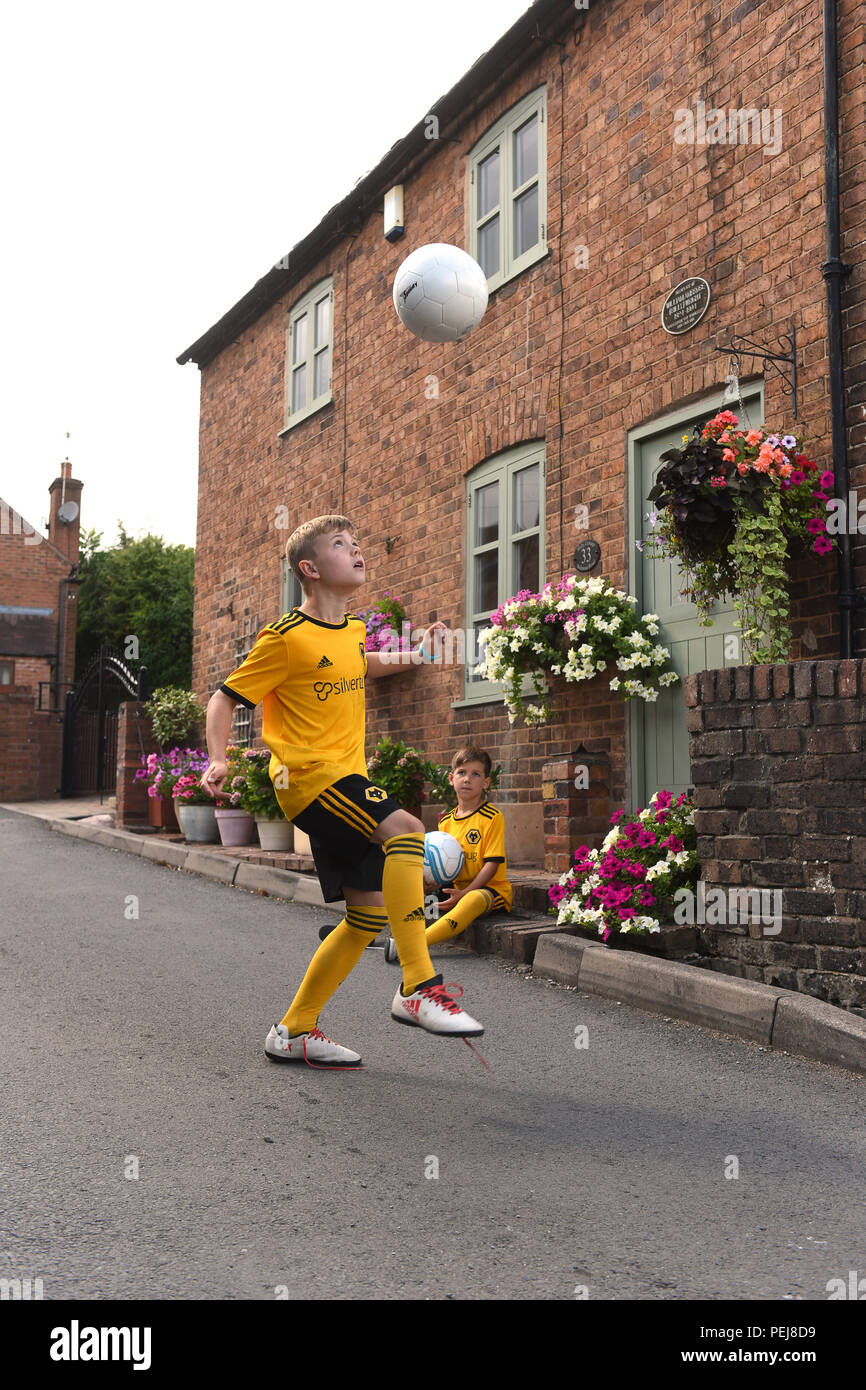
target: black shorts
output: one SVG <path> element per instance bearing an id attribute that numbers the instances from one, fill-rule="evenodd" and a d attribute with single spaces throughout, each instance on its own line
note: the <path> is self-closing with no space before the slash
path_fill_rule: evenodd
<path id="1" fill-rule="evenodd" d="M 308 836 L 325 903 L 343 900 L 345 887 L 371 892 L 381 892 L 385 853 L 381 845 L 370 841 L 377 826 L 395 811 L 404 809 L 382 789 L 359 774 L 352 774 L 338 780 L 293 818 L 293 823 Z"/>

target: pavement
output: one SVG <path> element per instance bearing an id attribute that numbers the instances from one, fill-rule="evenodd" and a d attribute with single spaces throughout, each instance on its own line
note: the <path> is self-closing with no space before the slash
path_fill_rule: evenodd
<path id="1" fill-rule="evenodd" d="M 654 1013 L 752 1041 L 760 1046 L 866 1074 L 866 1018 L 805 994 L 713 971 L 683 961 L 654 958 L 642 951 L 619 951 L 556 927 L 550 916 L 537 910 L 551 876 L 536 870 L 508 869 L 515 888 L 515 910 L 508 914 L 494 914 L 466 930 L 465 944 L 482 954 L 494 954 L 531 967 L 532 975 Z M 79 797 L 41 801 L 0 803 L 3 810 L 39 817 L 53 830 L 228 884 L 294 903 L 317 906 L 338 920 L 344 915 L 342 905 L 324 902 L 316 874 L 250 860 L 268 858 L 260 852 L 214 845 L 188 844 L 181 836 L 123 830 L 114 826 L 114 797 Z"/>

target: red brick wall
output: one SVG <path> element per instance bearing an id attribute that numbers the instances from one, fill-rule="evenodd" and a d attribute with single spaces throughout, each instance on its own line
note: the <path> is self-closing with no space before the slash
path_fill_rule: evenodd
<path id="1" fill-rule="evenodd" d="M 0 801 L 42 800 L 52 798 L 59 792 L 62 760 L 62 716 L 36 710 L 32 690 L 26 686 L 0 686 Z"/>
<path id="2" fill-rule="evenodd" d="M 857 659 L 729 668 L 688 676 L 686 686 L 698 853 L 706 885 L 737 886 L 780 891 L 781 931 L 777 935 L 706 925 L 699 928 L 715 969 L 808 993 L 866 1014 L 866 897 L 864 890 L 866 840 L 866 660 Z"/>
<path id="3" fill-rule="evenodd" d="M 628 562 L 625 500 L 628 432 L 723 385 L 727 358 L 714 349 L 736 331 L 774 342 L 796 320 L 799 358 L 799 411 L 808 431 L 808 452 L 825 466 L 831 463 L 823 212 L 822 17 L 819 3 L 723 4 L 701 15 L 685 0 L 654 5 L 625 0 L 579 12 L 570 6 L 564 48 L 538 43 L 527 67 L 457 130 L 443 129 L 434 157 L 405 181 L 406 236 L 392 246 L 383 240 L 380 210 L 202 371 L 193 687 L 205 701 L 233 667 L 232 631 L 244 613 L 279 613 L 280 556 L 290 529 L 320 512 L 343 511 L 355 520 L 369 566 L 362 604 L 390 589 L 402 597 L 413 622 L 464 627 L 465 474 L 500 450 L 537 438 L 546 442 L 547 577 L 569 571 L 577 534 L 570 523 L 576 503 L 588 503 L 602 559 L 598 572 L 624 587 Z M 547 219 L 550 256 L 493 294 L 483 323 L 461 344 L 436 346 L 414 341 L 396 321 L 390 295 L 394 272 L 411 249 L 430 240 L 467 246 L 468 154 L 473 144 L 507 108 L 543 82 L 547 88 Z M 557 697 L 558 723 L 538 731 L 510 725 L 502 703 L 452 711 L 450 701 L 463 697 L 463 671 L 429 669 L 367 684 L 368 736 L 399 735 L 444 763 L 470 735 L 504 765 L 500 802 L 540 800 L 540 770 L 588 736 L 611 740 L 613 804 L 624 800 L 626 705 L 575 686 Z M 296 299 L 328 272 L 334 280 L 333 402 L 283 437 L 287 314 Z M 863 236 L 864 105 L 855 93 L 865 49 L 854 0 L 840 0 L 843 259 L 854 260 Z M 783 150 L 774 156 L 758 147 L 678 147 L 671 138 L 676 110 L 699 97 L 718 107 L 753 106 L 782 110 Z M 795 586 L 795 657 L 837 654 L 836 561 L 808 560 Z M 853 486 L 866 478 L 866 304 L 861 278 L 844 289 L 849 441 Z M 662 302 L 674 283 L 696 273 L 710 281 L 710 310 L 692 332 L 672 338 L 659 327 Z M 766 377 L 766 419 L 773 428 L 791 425 L 790 404 L 772 370 Z M 857 536 L 859 584 L 866 585 L 866 554 Z M 576 246 L 588 246 L 589 268 L 574 268 Z M 287 505 L 289 531 L 274 526 L 275 508 Z M 439 379 L 439 399 L 424 397 L 430 373 Z M 817 645 L 802 653 L 798 640 L 808 626 Z M 387 555 L 385 535 L 400 537 Z"/>

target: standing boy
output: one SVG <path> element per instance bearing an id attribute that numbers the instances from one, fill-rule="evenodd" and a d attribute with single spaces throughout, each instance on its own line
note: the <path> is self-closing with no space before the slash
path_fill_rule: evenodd
<path id="1" fill-rule="evenodd" d="M 424 825 L 368 780 L 365 756 L 364 678 L 389 675 L 418 660 L 414 653 L 392 654 L 390 662 L 365 649 L 366 625 L 346 612 L 367 576 L 352 522 L 342 515 L 323 515 L 298 528 L 286 543 L 287 561 L 304 590 L 304 603 L 261 631 L 250 654 L 210 698 L 207 717 L 208 766 L 200 785 L 216 796 L 227 776 L 225 753 L 236 701 L 252 708 L 263 700 L 263 740 L 271 751 L 270 774 L 283 814 L 308 835 L 325 902 L 346 900 L 346 916 L 320 945 L 285 1016 L 271 1028 L 265 1043 L 266 1056 L 275 1061 L 305 1061 L 318 1066 L 359 1066 L 361 1055 L 335 1043 L 318 1029 L 318 1013 L 358 962 L 368 942 L 389 924 L 403 970 L 403 983 L 392 1000 L 391 1016 L 397 1021 L 435 1033 L 469 1038 L 482 1035 L 483 1027 L 456 1004 L 433 969 L 425 937 L 423 870 Z M 432 632 L 445 624 L 435 622 L 421 637 L 421 659 L 431 661 Z"/>

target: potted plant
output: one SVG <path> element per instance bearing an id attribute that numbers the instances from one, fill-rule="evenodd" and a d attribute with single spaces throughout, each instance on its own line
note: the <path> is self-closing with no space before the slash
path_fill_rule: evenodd
<path id="1" fill-rule="evenodd" d="M 215 816 L 221 843 L 226 846 L 242 846 L 251 844 L 257 828 L 253 816 L 243 805 L 243 794 L 247 784 L 247 763 L 243 756 L 243 751 L 238 745 L 231 745 L 226 749 L 227 777 L 217 801 Z"/>
<path id="2" fill-rule="evenodd" d="M 695 892 L 699 871 L 693 804 L 684 792 L 674 801 L 670 792 L 661 789 L 652 796 L 649 806 L 633 816 L 621 809 L 611 815 L 612 828 L 599 850 L 582 846 L 576 851 L 572 868 L 547 891 L 558 924 L 572 924 L 612 945 L 623 944 L 622 936 L 658 933 L 662 923 L 674 921 L 676 891 L 685 887 Z"/>
<path id="3" fill-rule="evenodd" d="M 187 842 L 212 843 L 219 839 L 216 821 L 216 804 L 213 797 L 201 787 L 200 777 L 208 766 L 209 757 L 203 752 L 198 766 L 192 766 L 177 779 L 172 791 L 172 795 L 181 829 Z"/>
<path id="4" fill-rule="evenodd" d="M 283 852 L 291 850 L 293 843 L 293 825 L 284 816 L 278 801 L 270 773 L 271 754 L 269 749 L 247 749 L 242 751 L 238 759 L 245 784 L 241 789 L 241 805 L 254 817 L 262 849 Z"/>
<path id="5" fill-rule="evenodd" d="M 669 449 L 659 457 L 665 463 L 647 497 L 655 506 L 647 517 L 654 532 L 648 554 L 677 559 L 686 577 L 682 593 L 696 603 L 701 626 L 712 626 L 709 609 L 730 595 L 736 610 L 747 661 L 757 663 L 788 661 L 791 643 L 787 565 L 789 540 L 808 545 L 821 556 L 833 549 L 826 522 L 826 503 L 835 478 L 830 470 L 823 471 L 803 454 L 796 434 L 766 434 L 762 429 L 736 430 L 738 416 L 722 410 L 690 438 L 683 436 L 683 449 Z"/>
<path id="6" fill-rule="evenodd" d="M 400 741 L 393 741 L 386 737 L 379 740 L 371 758 L 367 760 L 368 775 L 371 781 L 382 788 L 407 811 L 420 817 L 421 806 L 425 799 L 424 784 L 436 774 L 436 765 L 426 759 L 416 750 Z"/>
<path id="7" fill-rule="evenodd" d="M 206 708 L 194 698 L 191 692 L 179 687 L 165 686 L 155 690 L 144 706 L 145 711 L 150 717 L 155 738 L 163 751 L 170 744 L 179 742 L 188 737 L 194 724 L 206 718 Z"/>
<path id="8" fill-rule="evenodd" d="M 412 626 L 406 618 L 405 611 L 400 601 L 392 595 L 390 591 L 385 591 L 385 596 L 375 605 L 358 611 L 355 615 L 364 621 L 366 626 L 365 648 L 369 651 L 379 651 L 384 649 L 398 651 L 410 649 L 409 634 Z"/>
<path id="9" fill-rule="evenodd" d="M 525 589 L 506 601 L 491 616 L 491 627 L 484 632 L 485 658 L 475 669 L 482 678 L 502 681 L 510 724 L 521 714 L 528 725 L 542 724 L 551 720 L 551 709 L 544 697 L 543 675 L 546 670 L 571 682 L 586 681 L 604 672 L 612 661 L 619 672 L 640 671 L 640 678 L 613 676 L 608 685 L 627 699 L 638 697 L 651 702 L 657 699 L 659 689 L 680 680 L 670 666 L 670 651 L 652 640 L 659 632 L 657 615 L 651 613 L 639 618 L 634 611 L 637 599 L 611 587 L 605 578 L 581 578 L 568 574 L 555 584 L 551 580 L 539 594 Z M 530 674 L 539 703 L 528 703 L 520 690 L 526 673 Z"/>
<path id="10" fill-rule="evenodd" d="M 180 829 L 176 815 L 172 793 L 177 780 L 191 769 L 199 767 L 202 755 L 198 749 L 176 747 L 167 752 L 149 754 L 142 757 L 142 765 L 134 775 L 134 781 L 147 781 L 149 824 L 157 828 L 176 831 Z"/>

